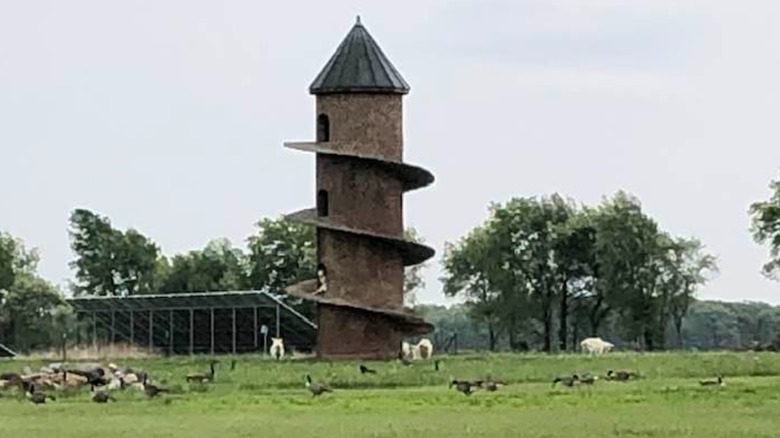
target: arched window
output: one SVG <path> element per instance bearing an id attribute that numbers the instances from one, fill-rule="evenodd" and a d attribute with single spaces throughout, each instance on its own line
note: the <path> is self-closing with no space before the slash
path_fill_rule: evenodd
<path id="1" fill-rule="evenodd" d="M 317 118 L 317 134 L 316 138 L 317 142 L 330 142 L 330 130 L 329 117 L 325 114 L 319 114 Z"/>
<path id="2" fill-rule="evenodd" d="M 316 199 L 317 207 L 317 215 L 321 217 L 327 217 L 329 213 L 329 206 L 328 193 L 326 190 L 320 189 L 317 193 L 317 201 Z"/>

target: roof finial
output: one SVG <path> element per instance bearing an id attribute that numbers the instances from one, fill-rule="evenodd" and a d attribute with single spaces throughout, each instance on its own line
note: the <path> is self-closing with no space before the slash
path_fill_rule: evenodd
<path id="1" fill-rule="evenodd" d="M 356 17 L 356 25 L 360 25 L 362 24 L 361 21 L 359 13 Z"/>

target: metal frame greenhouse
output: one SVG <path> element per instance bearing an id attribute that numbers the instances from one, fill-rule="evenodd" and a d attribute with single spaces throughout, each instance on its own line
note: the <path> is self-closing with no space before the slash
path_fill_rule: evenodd
<path id="1" fill-rule="evenodd" d="M 224 292 L 189 293 L 157 295 L 140 295 L 124 297 L 80 297 L 67 299 L 81 323 L 92 329 L 90 335 L 93 345 L 127 343 L 140 346 L 170 354 L 195 354 L 202 353 L 217 354 L 267 351 L 266 336 L 283 337 L 286 349 L 292 348 L 298 351 L 312 351 L 316 342 L 316 324 L 270 293 L 258 291 L 228 291 Z"/>

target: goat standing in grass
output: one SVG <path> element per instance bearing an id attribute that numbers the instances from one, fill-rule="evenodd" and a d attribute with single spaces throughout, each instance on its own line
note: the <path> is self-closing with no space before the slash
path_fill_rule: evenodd
<path id="1" fill-rule="evenodd" d="M 276 360 L 280 360 L 285 354 L 285 349 L 282 337 L 277 338 L 272 336 L 272 344 L 269 350 L 269 352 Z"/>

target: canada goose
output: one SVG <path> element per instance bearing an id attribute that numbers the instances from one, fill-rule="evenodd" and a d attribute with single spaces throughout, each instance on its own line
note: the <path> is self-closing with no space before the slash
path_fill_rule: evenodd
<path id="1" fill-rule="evenodd" d="M 45 404 L 47 399 L 51 399 L 52 401 L 56 401 L 56 398 L 54 396 L 37 391 L 35 385 L 30 383 L 25 382 L 24 386 L 26 387 L 26 398 L 31 402 L 35 404 Z"/>
<path id="2" fill-rule="evenodd" d="M 455 386 L 456 390 L 468 396 L 472 394 L 472 387 L 479 386 L 482 382 L 473 382 L 454 379 L 450 381 L 449 388 Z"/>
<path id="3" fill-rule="evenodd" d="M 110 378 L 105 377 L 105 371 L 101 368 L 95 368 L 88 371 L 84 371 L 75 369 L 71 369 L 63 370 L 63 373 L 67 373 L 79 376 L 86 378 L 87 382 L 91 385 L 98 386 L 104 386 L 110 383 Z"/>
<path id="4" fill-rule="evenodd" d="M 361 374 L 376 374 L 376 370 L 371 369 L 362 364 L 360 364 L 359 367 Z"/>
<path id="5" fill-rule="evenodd" d="M 478 381 L 478 386 L 488 391 L 493 392 L 497 390 L 501 387 L 507 384 L 504 380 L 494 380 L 490 379 L 486 381 Z"/>
<path id="6" fill-rule="evenodd" d="M 589 373 L 585 373 L 579 380 L 582 384 L 591 385 L 593 385 L 598 378 L 598 376 L 595 376 Z"/>
<path id="7" fill-rule="evenodd" d="M 554 379 L 552 384 L 553 388 L 556 384 L 556 383 L 561 382 L 564 386 L 572 387 L 580 384 L 580 378 L 576 373 L 571 376 L 562 376 L 564 377 L 559 376 Z"/>
<path id="8" fill-rule="evenodd" d="M 106 403 L 110 400 L 111 401 L 116 402 L 116 399 L 107 392 L 102 390 L 96 390 L 95 385 L 91 386 L 91 391 L 93 394 L 91 398 L 93 402 L 100 403 Z"/>
<path id="9" fill-rule="evenodd" d="M 0 380 L 7 381 L 20 381 L 22 380 L 22 376 L 20 374 L 12 372 L 8 372 L 0 374 Z"/>
<path id="10" fill-rule="evenodd" d="M 1 374 L 0 375 L 0 388 L 4 388 L 8 387 L 17 386 L 21 387 L 24 381 L 21 375 L 16 373 L 10 372 Z"/>
<path id="11" fill-rule="evenodd" d="M 723 386 L 724 384 L 721 374 L 720 376 L 719 374 L 717 380 L 702 380 L 699 382 L 701 386 L 715 386 L 715 385 L 719 386 Z"/>
<path id="12" fill-rule="evenodd" d="M 306 386 L 310 391 L 314 397 L 318 396 L 326 392 L 333 392 L 331 388 L 325 384 L 317 383 L 312 383 L 311 377 L 307 373 L 306 378 Z"/>
<path id="13" fill-rule="evenodd" d="M 145 394 L 149 397 L 152 398 L 158 395 L 159 393 L 170 392 L 169 389 L 161 387 L 148 383 L 148 376 L 144 375 L 143 383 L 142 383 Z"/>
<path id="14" fill-rule="evenodd" d="M 407 359 L 404 354 L 403 351 L 399 351 L 398 356 L 398 358 L 404 366 L 408 366 L 412 365 L 412 362 Z"/>
<path id="15" fill-rule="evenodd" d="M 215 365 L 220 362 L 214 359 L 210 361 L 210 372 L 203 374 L 193 373 L 186 375 L 186 381 L 189 382 L 194 381 L 202 383 L 207 382 L 213 382 L 215 373 Z"/>
<path id="16" fill-rule="evenodd" d="M 614 371 L 612 370 L 608 370 L 606 378 L 610 380 L 626 381 L 632 378 L 637 378 L 639 373 L 629 370 L 620 370 Z"/>

